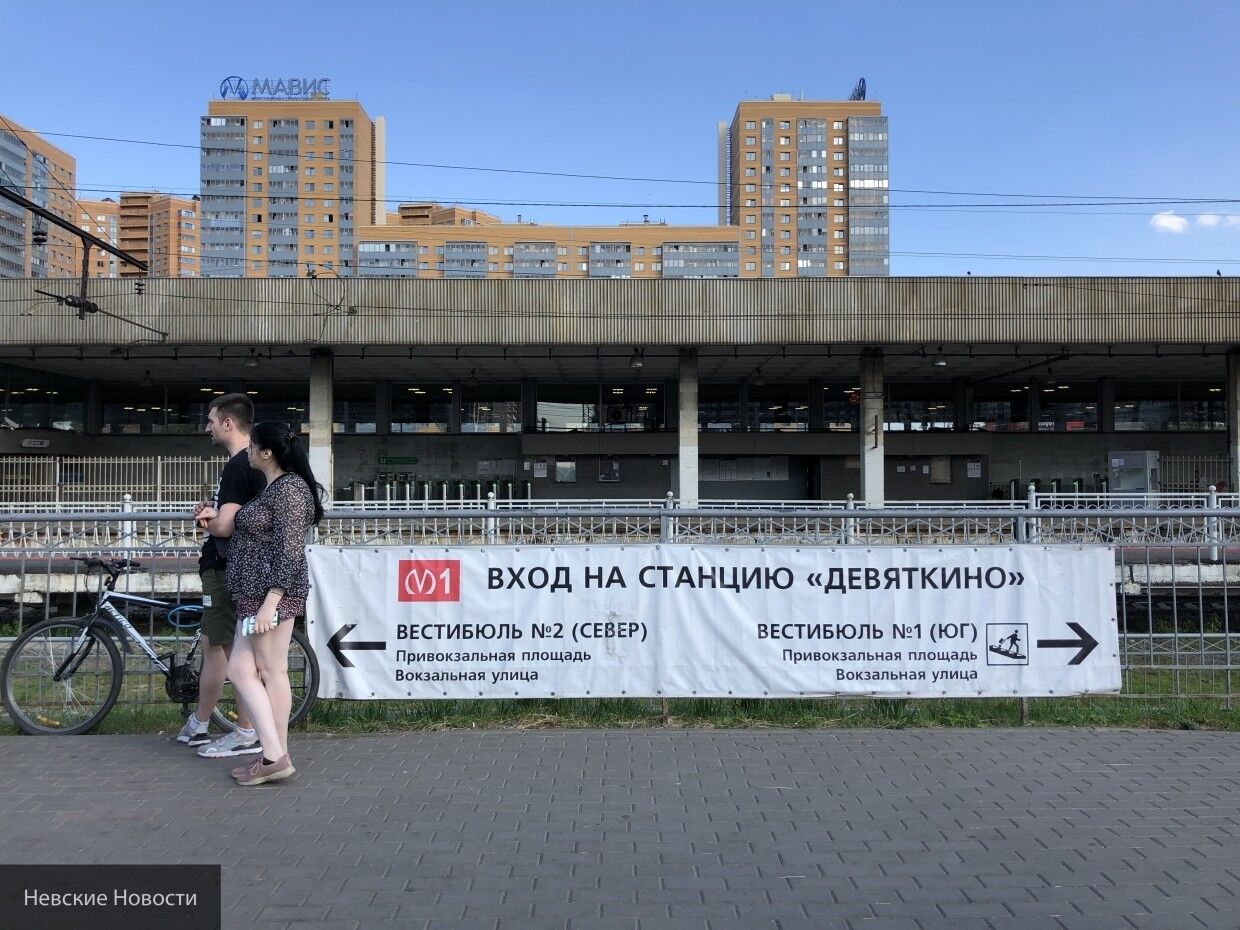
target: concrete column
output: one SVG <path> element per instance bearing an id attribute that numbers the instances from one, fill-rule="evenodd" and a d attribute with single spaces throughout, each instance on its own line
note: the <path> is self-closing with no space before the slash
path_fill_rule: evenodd
<path id="1" fill-rule="evenodd" d="M 333 451 L 334 359 L 331 350 L 317 347 L 312 353 L 310 363 L 309 400 L 309 459 L 312 470 L 318 482 L 326 489 L 329 500 L 334 493 Z"/>
<path id="2" fill-rule="evenodd" d="M 698 361 L 696 349 L 682 348 L 679 357 L 678 408 L 677 424 L 678 434 L 678 487 L 682 507 L 697 507 L 699 492 L 698 379 Z"/>
<path id="3" fill-rule="evenodd" d="M 533 433 L 538 432 L 537 413 L 537 387 L 534 379 L 522 379 L 520 387 L 521 393 L 522 433 Z"/>
<path id="4" fill-rule="evenodd" d="M 1115 387 L 1114 380 L 1110 378 L 1103 378 L 1098 381 L 1097 388 L 1097 396 L 1098 412 L 1097 416 L 1100 433 L 1115 433 Z"/>
<path id="5" fill-rule="evenodd" d="M 1225 412 L 1228 429 L 1228 453 L 1230 460 L 1227 491 L 1233 493 L 1240 490 L 1240 349 L 1232 349 L 1227 352 L 1226 363 L 1226 384 L 1225 388 L 1226 408 Z"/>
<path id="6" fill-rule="evenodd" d="M 86 435 L 96 436 L 102 433 L 103 423 L 103 412 L 102 391 L 100 383 L 94 380 L 87 382 L 84 406 L 84 431 Z"/>
<path id="7" fill-rule="evenodd" d="M 959 377 L 953 380 L 953 404 L 954 412 L 953 431 L 958 432 L 968 432 L 972 421 L 972 390 L 967 378 Z"/>
<path id="8" fill-rule="evenodd" d="M 880 348 L 863 349 L 860 361 L 861 408 L 860 412 L 861 466 L 861 499 L 870 507 L 880 507 L 884 504 L 885 492 L 884 434 L 883 426 L 884 408 L 883 354 Z"/>
<path id="9" fill-rule="evenodd" d="M 375 385 L 375 417 L 376 435 L 386 436 L 391 434 L 391 409 L 392 395 L 391 391 L 392 385 L 390 381 L 377 381 Z"/>

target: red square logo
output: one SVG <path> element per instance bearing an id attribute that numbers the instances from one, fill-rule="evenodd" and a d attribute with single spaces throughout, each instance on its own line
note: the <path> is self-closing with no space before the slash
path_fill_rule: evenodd
<path id="1" fill-rule="evenodd" d="M 455 602 L 460 600 L 460 560 L 400 560 L 398 570 L 398 602 Z"/>

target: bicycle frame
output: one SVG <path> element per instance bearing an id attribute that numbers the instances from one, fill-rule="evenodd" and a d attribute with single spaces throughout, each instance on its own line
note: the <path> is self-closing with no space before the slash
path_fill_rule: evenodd
<path id="1" fill-rule="evenodd" d="M 105 588 L 101 593 L 90 621 L 76 639 L 70 652 L 71 657 L 84 644 L 88 629 L 98 623 L 120 639 L 122 647 L 128 652 L 128 643 L 133 640 L 152 664 L 167 676 L 171 670 L 168 665 L 129 621 L 125 615 L 112 604 L 113 600 L 141 606 L 153 607 L 169 612 L 180 606 L 174 603 L 111 590 Z M 195 633 L 190 649 L 190 655 L 196 648 L 200 633 Z M 58 680 L 61 669 L 54 677 Z"/>

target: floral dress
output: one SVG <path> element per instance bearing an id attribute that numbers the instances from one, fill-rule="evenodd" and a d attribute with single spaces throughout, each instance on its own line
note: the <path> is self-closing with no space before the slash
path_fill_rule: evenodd
<path id="1" fill-rule="evenodd" d="M 239 510 L 234 520 L 234 533 L 230 540 L 227 567 L 227 580 L 238 619 L 255 615 L 271 589 L 280 587 L 285 594 L 276 609 L 280 621 L 291 619 L 303 614 L 309 589 L 305 549 L 306 533 L 312 524 L 314 513 L 314 499 L 305 481 L 296 473 L 286 473 L 277 477 L 256 497 Z"/>

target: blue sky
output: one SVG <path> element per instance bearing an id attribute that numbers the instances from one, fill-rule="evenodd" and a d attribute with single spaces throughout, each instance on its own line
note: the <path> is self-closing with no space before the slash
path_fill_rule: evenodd
<path id="1" fill-rule="evenodd" d="M 1240 4 L 1219 0 L 1178 4 L 1081 0 L 1076 2 L 806 3 L 545 0 L 536 4 L 458 0 L 450 5 L 390 2 L 211 5 L 123 0 L 106 16 L 86 2 L 0 0 L 8 81 L 0 96 L 0 111 L 34 130 L 197 144 L 199 117 L 227 74 L 329 76 L 334 98 L 355 98 L 388 121 L 389 160 L 714 182 L 716 122 L 731 117 L 737 102 L 786 91 L 812 99 L 845 98 L 860 75 L 891 120 L 892 268 L 893 274 L 1192 274 L 1240 274 L 1240 203 L 1022 207 L 1013 204 L 1113 199 L 1240 199 L 1240 57 L 1235 52 Z M 640 219 L 714 223 L 714 189 L 707 184 L 608 181 L 395 166 L 388 170 L 388 197 L 466 201 L 626 203 L 633 207 L 480 206 L 504 217 L 584 224 Z M 82 197 L 106 196 L 88 188 L 197 190 L 196 151 L 48 137 L 76 156 Z M 988 258 L 984 255 L 1085 257 L 1089 260 Z"/>

